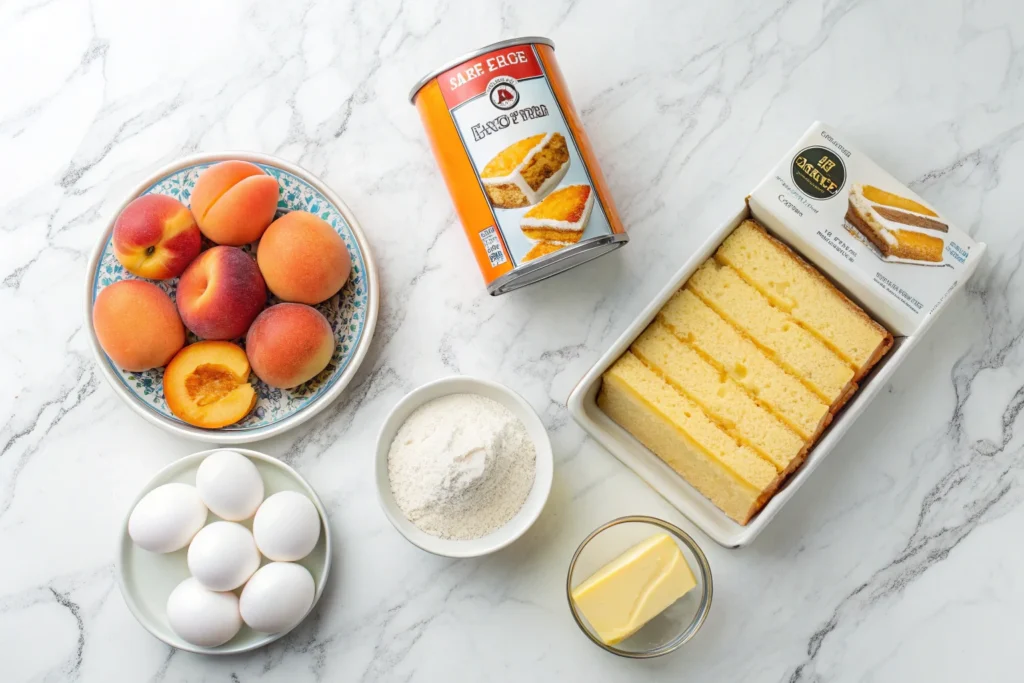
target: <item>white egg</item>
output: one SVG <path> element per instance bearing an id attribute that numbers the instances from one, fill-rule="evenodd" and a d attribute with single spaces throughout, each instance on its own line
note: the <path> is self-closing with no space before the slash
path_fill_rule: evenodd
<path id="1" fill-rule="evenodd" d="M 248 458 L 234 451 L 221 450 L 205 458 L 199 466 L 196 475 L 196 486 L 203 501 L 212 512 L 223 519 L 231 521 L 241 521 L 253 516 L 263 499 L 264 493 L 264 485 L 256 465 Z"/>
<path id="2" fill-rule="evenodd" d="M 195 645 L 206 647 L 214 647 L 225 643 L 233 638 L 241 628 L 242 622 L 239 610 L 239 601 L 235 593 L 210 591 L 194 578 L 190 577 L 181 582 L 172 592 L 167 600 L 166 611 L 168 621 L 173 631 L 185 640 Z"/>
<path id="3" fill-rule="evenodd" d="M 313 604 L 315 589 L 314 581 L 309 571 L 300 565 L 287 562 L 274 562 L 260 568 L 247 583 L 241 594 L 239 608 L 244 622 L 257 632 L 274 633 L 288 630 L 300 621 Z"/>
<path id="4" fill-rule="evenodd" d="M 196 488 L 182 483 L 171 483 L 157 487 L 144 496 L 131 512 L 128 523 L 128 532 L 134 543 L 145 550 L 157 553 L 169 553 L 185 547 L 205 524 L 207 517 L 207 510 Z"/>
<path id="5" fill-rule="evenodd" d="M 315 506 L 305 495 L 292 491 L 282 491 L 267 498 L 257 510 L 253 524 L 253 533 L 259 550 L 268 558 L 275 561 L 293 561 L 301 559 L 310 553 L 316 545 L 320 535 L 320 516 Z"/>
<path id="6" fill-rule="evenodd" d="M 189 571 L 203 586 L 214 591 L 229 591 L 239 587 L 248 580 L 260 565 L 260 555 L 251 533 L 246 527 L 234 522 L 219 521 L 212 523 L 200 530 L 190 544 L 187 559 Z"/>

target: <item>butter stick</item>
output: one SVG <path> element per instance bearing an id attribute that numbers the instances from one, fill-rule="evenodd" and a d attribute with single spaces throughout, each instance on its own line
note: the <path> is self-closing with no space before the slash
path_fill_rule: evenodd
<path id="1" fill-rule="evenodd" d="M 572 591 L 572 599 L 601 641 L 609 645 L 614 645 L 626 639 L 696 586 L 695 577 L 678 546 L 668 533 L 659 533 L 634 546 L 603 567 Z"/>

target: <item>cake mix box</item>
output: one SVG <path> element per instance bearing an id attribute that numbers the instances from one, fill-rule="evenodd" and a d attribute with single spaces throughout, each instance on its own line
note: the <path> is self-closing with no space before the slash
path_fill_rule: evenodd
<path id="1" fill-rule="evenodd" d="M 946 217 L 855 148 L 850 139 L 830 126 L 816 122 L 749 197 L 750 212 L 869 308 L 897 335 L 911 335 L 974 272 L 986 247 L 956 227 Z"/>

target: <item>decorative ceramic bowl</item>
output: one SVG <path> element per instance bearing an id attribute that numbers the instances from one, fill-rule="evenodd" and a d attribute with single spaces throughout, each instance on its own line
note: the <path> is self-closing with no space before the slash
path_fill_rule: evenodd
<path id="1" fill-rule="evenodd" d="M 131 192 L 112 216 L 92 256 L 88 272 L 86 316 L 91 342 L 103 373 L 118 394 L 140 415 L 170 432 L 203 441 L 224 444 L 247 443 L 279 434 L 312 418 L 343 392 L 367 353 L 373 335 L 378 311 L 379 289 L 375 264 L 366 240 L 356 220 L 344 203 L 318 179 L 295 165 L 271 156 L 242 152 L 191 155 L 157 171 Z M 341 235 L 352 258 L 351 276 L 339 294 L 316 307 L 330 322 L 336 337 L 336 350 L 327 368 L 310 381 L 291 390 L 276 389 L 251 376 L 258 397 L 255 407 L 241 422 L 218 429 L 204 429 L 187 424 L 172 414 L 163 395 L 163 368 L 140 372 L 125 371 L 113 364 L 100 347 L 92 322 L 92 307 L 100 290 L 117 281 L 134 278 L 114 256 L 111 238 L 114 221 L 128 203 L 139 196 L 152 193 L 169 195 L 188 205 L 192 189 L 201 171 L 218 162 L 235 158 L 256 164 L 279 182 L 278 215 L 298 209 L 319 215 Z M 153 282 L 174 299 L 178 278 Z M 186 343 L 198 341 L 190 332 Z M 242 248 L 253 253 L 254 244 Z M 267 304 L 278 303 L 272 296 Z"/>
<path id="2" fill-rule="evenodd" d="M 195 485 L 197 468 L 205 458 L 221 449 L 214 449 L 193 454 L 177 460 L 158 472 L 139 493 L 128 510 L 121 528 L 116 566 L 118 582 L 125 602 L 140 624 L 156 637 L 175 648 L 202 654 L 235 654 L 259 648 L 282 637 L 289 631 L 269 634 L 257 632 L 244 625 L 239 633 L 225 644 L 215 647 L 204 647 L 191 644 L 176 634 L 171 628 L 166 615 L 166 605 L 169 595 L 178 584 L 190 576 L 187 564 L 187 547 L 171 553 L 159 554 L 141 549 L 132 542 L 128 532 L 128 520 L 135 507 L 144 496 L 157 487 L 174 482 Z M 232 449 L 250 459 L 256 466 L 264 483 L 266 497 L 281 491 L 295 491 L 309 497 L 321 517 L 321 536 L 310 554 L 298 561 L 313 576 L 315 587 L 314 600 L 303 620 L 319 601 L 329 575 L 332 555 L 330 529 L 326 512 L 315 491 L 295 470 L 273 457 L 246 449 Z M 240 523 L 251 529 L 252 519 Z M 219 520 L 210 512 L 208 523 Z M 264 557 L 262 565 L 269 563 Z"/>

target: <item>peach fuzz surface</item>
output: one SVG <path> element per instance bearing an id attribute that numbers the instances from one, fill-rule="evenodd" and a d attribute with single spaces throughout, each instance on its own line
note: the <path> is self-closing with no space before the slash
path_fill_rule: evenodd
<path id="1" fill-rule="evenodd" d="M 313 378 L 327 367 L 335 348 L 335 336 L 329 323 L 323 315 L 310 306 L 292 303 L 283 303 L 272 306 L 261 313 L 253 323 L 246 338 L 246 350 L 253 372 L 268 385 L 284 389 L 293 388 Z"/>
<path id="2" fill-rule="evenodd" d="M 150 194 L 136 198 L 120 213 L 115 221 L 112 233 L 112 244 L 115 257 L 130 272 L 140 277 L 159 280 L 177 277 L 200 252 L 201 244 L 201 234 L 189 209 L 174 198 L 164 195 Z"/>
<path id="3" fill-rule="evenodd" d="M 216 164 L 201 172 L 192 191 L 190 201 L 192 212 L 203 235 L 218 244 L 239 246 L 258 240 L 273 220 L 277 209 L 279 193 L 277 180 L 266 173 L 256 165 L 242 161 L 232 160 Z"/>
<path id="4" fill-rule="evenodd" d="M 173 303 L 168 295 L 154 284 L 139 280 L 121 280 L 102 289 L 94 302 L 92 314 L 94 329 L 100 345 L 116 366 L 129 371 L 142 371 L 166 365 L 182 347 L 185 341 L 184 328 Z"/>
<path id="5" fill-rule="evenodd" d="M 324 220 L 308 212 L 293 211 L 274 221 L 264 234 L 258 246 L 257 261 L 270 291 L 284 301 L 311 304 L 321 303 L 340 291 L 349 277 L 351 266 L 350 255 L 341 236 Z"/>
<path id="6" fill-rule="evenodd" d="M 186 270 L 179 282 L 176 295 L 178 310 L 186 327 L 202 339 L 227 340 L 242 337 L 266 303 L 267 294 L 264 281 L 253 258 L 237 247 L 219 246 L 203 252 Z"/>

